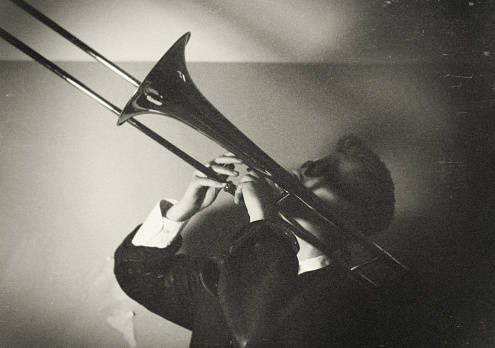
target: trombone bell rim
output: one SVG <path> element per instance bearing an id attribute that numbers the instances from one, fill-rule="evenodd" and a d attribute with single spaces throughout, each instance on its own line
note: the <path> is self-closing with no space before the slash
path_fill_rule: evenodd
<path id="1" fill-rule="evenodd" d="M 178 82 L 186 82 L 186 76 L 190 77 L 185 66 L 180 70 L 173 72 L 175 74 L 163 74 L 162 69 L 170 66 L 164 62 L 176 60 L 174 61 L 185 61 L 185 48 L 191 36 L 191 32 L 187 32 L 179 38 L 169 49 L 156 64 L 139 86 L 122 111 L 117 122 L 118 127 L 124 123 L 130 118 L 140 114 L 153 113 L 157 113 L 155 109 L 162 106 L 166 101 L 166 97 L 159 93 L 156 89 L 152 88 L 152 81 L 154 81 L 165 76 L 170 79 L 178 79 Z M 138 99 L 144 97 L 151 106 L 143 108 L 137 105 L 142 103 L 138 103 Z"/>

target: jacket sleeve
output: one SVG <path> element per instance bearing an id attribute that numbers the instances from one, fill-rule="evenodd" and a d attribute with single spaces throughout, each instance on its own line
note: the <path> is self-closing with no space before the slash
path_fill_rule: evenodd
<path id="1" fill-rule="evenodd" d="M 119 284 L 126 294 L 152 312 L 187 329 L 192 330 L 196 294 L 203 289 L 200 277 L 200 260 L 181 254 L 177 254 L 182 244 L 182 239 L 179 235 L 167 248 L 158 248 L 132 245 L 132 240 L 139 227 L 139 225 L 122 243 L 115 252 L 115 261 L 114 272 Z"/>
<path id="2" fill-rule="evenodd" d="M 296 255 L 299 247 L 295 238 L 291 232 L 264 220 L 251 223 L 243 228 L 233 241 L 228 254 L 220 265 L 220 271 L 218 287 L 218 296 L 228 324 L 235 340 L 239 346 L 252 347 L 268 347 L 281 346 L 277 340 L 276 335 L 280 328 L 287 321 L 284 313 L 295 295 L 298 264 Z"/>

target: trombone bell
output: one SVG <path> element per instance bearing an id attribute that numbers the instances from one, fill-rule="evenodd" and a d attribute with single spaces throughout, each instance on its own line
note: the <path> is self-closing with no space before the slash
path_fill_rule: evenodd
<path id="1" fill-rule="evenodd" d="M 211 104 L 201 93 L 194 83 L 187 69 L 185 62 L 185 47 L 190 37 L 189 31 L 178 39 L 174 44 L 156 64 L 146 77 L 123 109 L 116 124 L 121 125 L 129 119 L 141 114 L 156 114 L 173 118 L 186 124 L 214 141 L 243 160 L 245 164 L 255 169 L 269 177 L 278 176 L 283 177 L 284 185 L 294 185 L 294 178 L 285 169 L 281 167 L 238 129 Z"/>
<path id="2" fill-rule="evenodd" d="M 179 112 L 184 108 L 183 103 L 187 103 L 189 99 L 188 96 L 195 87 L 185 66 L 185 47 L 190 37 L 190 31 L 178 39 L 175 43 L 165 54 L 149 73 L 128 102 L 122 111 L 117 123 L 120 126 L 130 118 L 140 114 L 149 113 L 168 115 L 172 116 L 172 112 Z"/>

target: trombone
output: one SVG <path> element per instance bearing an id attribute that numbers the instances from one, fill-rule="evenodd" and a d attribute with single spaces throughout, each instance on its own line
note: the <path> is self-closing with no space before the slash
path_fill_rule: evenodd
<path id="1" fill-rule="evenodd" d="M 40 12 L 22 0 L 10 0 L 16 5 L 59 34 L 135 86 L 137 90 L 122 110 L 103 98 L 81 82 L 0 27 L 0 37 L 8 42 L 101 104 L 119 117 L 117 124 L 129 123 L 189 164 L 212 179 L 227 184 L 225 190 L 232 194 L 236 191 L 235 185 L 172 144 L 133 117 L 142 114 L 155 114 L 171 117 L 186 124 L 214 141 L 225 149 L 233 153 L 247 165 L 257 170 L 281 188 L 282 192 L 279 202 L 294 201 L 313 212 L 332 227 L 328 233 L 340 240 L 347 240 L 361 245 L 372 257 L 359 265 L 352 266 L 341 257 L 335 256 L 332 249 L 302 227 L 291 217 L 284 213 L 283 204 L 278 205 L 282 219 L 294 233 L 325 253 L 345 271 L 372 288 L 379 288 L 383 285 L 400 280 L 409 272 L 408 268 L 380 246 L 370 240 L 339 212 L 338 207 L 330 207 L 277 163 L 238 129 L 213 106 L 198 90 L 188 72 L 185 62 L 185 47 L 190 37 L 190 32 L 179 38 L 175 43 L 155 65 L 142 83 L 105 58 Z M 370 265 L 380 264 L 379 277 Z"/>

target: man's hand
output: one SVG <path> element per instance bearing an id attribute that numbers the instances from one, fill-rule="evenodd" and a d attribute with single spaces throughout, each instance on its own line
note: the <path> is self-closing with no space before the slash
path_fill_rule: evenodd
<path id="1" fill-rule="evenodd" d="M 272 219 L 276 214 L 276 196 L 274 188 L 267 182 L 267 180 L 254 170 L 248 168 L 248 174 L 241 179 L 234 196 L 234 202 L 237 204 L 244 202 L 249 215 L 251 222 L 264 219 Z"/>
<path id="2" fill-rule="evenodd" d="M 167 218 L 174 221 L 184 221 L 190 218 L 195 214 L 211 205 L 217 197 L 220 190 L 224 188 L 227 184 L 210 179 L 201 172 L 197 171 L 193 173 L 193 177 L 182 198 L 165 213 Z M 209 166 L 216 172 L 224 177 L 235 176 L 239 174 L 234 168 L 236 164 L 242 164 L 242 161 L 229 152 L 228 154 L 218 157 L 209 163 Z"/>

